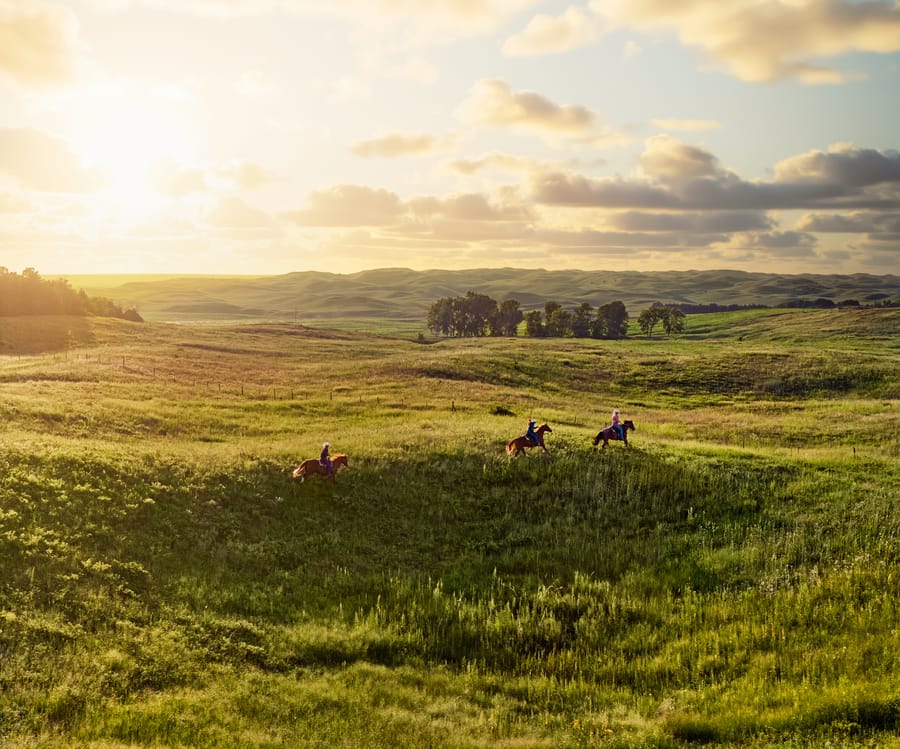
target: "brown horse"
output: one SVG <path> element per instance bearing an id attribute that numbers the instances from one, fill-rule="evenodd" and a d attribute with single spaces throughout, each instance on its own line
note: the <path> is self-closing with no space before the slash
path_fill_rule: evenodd
<path id="1" fill-rule="evenodd" d="M 530 439 L 523 435 L 512 440 L 507 445 L 507 453 L 515 458 L 519 453 L 523 453 L 528 457 L 528 453 L 524 450 L 538 446 L 542 448 L 545 452 L 550 454 L 545 445 L 543 436 L 545 432 L 552 433 L 552 430 L 548 424 L 544 423 L 534 430 L 538 440 L 537 446 Z"/>
<path id="2" fill-rule="evenodd" d="M 302 483 L 307 475 L 326 475 L 326 467 L 316 458 L 303 461 L 292 473 L 292 478 L 300 478 Z M 327 478 L 334 482 L 336 472 L 340 466 L 349 467 L 347 455 L 338 453 L 332 457 L 332 469 Z"/>
<path id="3" fill-rule="evenodd" d="M 603 444 L 601 449 L 606 448 L 609 440 L 619 440 L 618 432 L 611 425 L 599 432 L 591 443 L 596 447 L 602 439 Z M 623 440 L 626 447 L 628 446 L 627 432 L 635 430 L 635 426 L 632 420 L 624 420 L 621 425 L 623 428 Z"/>

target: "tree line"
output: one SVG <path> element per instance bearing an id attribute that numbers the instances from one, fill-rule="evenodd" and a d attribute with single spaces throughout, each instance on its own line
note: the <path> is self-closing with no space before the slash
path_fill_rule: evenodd
<path id="1" fill-rule="evenodd" d="M 111 317 L 143 323 L 143 319 L 135 309 L 125 309 L 108 298 L 88 296 L 83 290 L 74 290 L 65 279 L 44 280 L 34 268 L 26 268 L 20 275 L 4 267 L 0 267 L 0 316 L 53 315 L 91 316 Z"/>
<path id="2" fill-rule="evenodd" d="M 428 312 L 426 322 L 428 329 L 436 335 L 455 336 L 518 336 L 520 324 L 524 321 L 526 335 L 536 337 L 572 337 L 614 339 L 623 338 L 627 335 L 628 315 L 624 302 L 616 301 L 595 308 L 586 301 L 571 311 L 554 301 L 545 302 L 544 308 L 523 312 L 517 300 L 509 299 L 499 304 L 489 296 L 469 291 L 465 296 L 442 298 L 433 303 Z"/>

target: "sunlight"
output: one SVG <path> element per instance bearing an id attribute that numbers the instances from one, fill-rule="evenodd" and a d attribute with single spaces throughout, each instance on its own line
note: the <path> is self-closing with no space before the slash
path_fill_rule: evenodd
<path id="1" fill-rule="evenodd" d="M 171 112 L 165 111 L 159 103 L 148 98 L 139 98 L 119 91 L 90 95 L 91 100 L 84 110 L 74 141 L 74 147 L 88 165 L 98 170 L 104 177 L 105 187 L 97 195 L 97 207 L 111 218 L 124 223 L 146 220 L 162 206 L 164 199 L 150 184 L 150 177 L 155 164 L 164 159 L 184 161 L 190 158 L 192 151 L 188 132 Z"/>

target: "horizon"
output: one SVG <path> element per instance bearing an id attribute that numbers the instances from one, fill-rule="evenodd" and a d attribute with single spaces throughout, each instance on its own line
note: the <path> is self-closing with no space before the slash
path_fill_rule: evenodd
<path id="1" fill-rule="evenodd" d="M 786 275 L 892 275 L 900 266 L 900 8 L 888 0 L 756 0 L 665 2 L 522 0 L 416 3 L 302 0 L 20 0 L 0 12 L 0 37 L 18 41 L 0 48 L 0 267 L 36 269 L 43 275 L 269 276 L 311 271 L 345 275 L 393 267 L 416 271 L 506 268 L 594 272 L 737 271 Z"/>
<path id="2" fill-rule="evenodd" d="M 786 273 L 735 268 L 685 269 L 637 270 L 581 269 L 552 269 L 541 267 L 530 268 L 510 266 L 492 266 L 461 268 L 429 268 L 420 270 L 401 266 L 387 266 L 343 273 L 333 271 L 311 270 L 295 270 L 278 273 L 124 273 L 113 272 L 101 273 L 42 274 L 38 271 L 42 278 L 67 280 L 72 279 L 98 278 L 107 279 L 147 279 L 155 281 L 184 278 L 213 279 L 261 279 L 305 273 L 328 274 L 338 276 L 349 276 L 382 271 L 402 271 L 414 273 L 466 273 L 483 272 L 487 273 L 501 271 L 552 273 L 668 274 L 687 274 L 742 273 L 750 275 L 843 277 L 860 276 L 870 276 L 878 278 L 896 278 L 900 281 L 900 273 L 873 273 L 865 272 L 847 273 L 825 272 L 806 272 Z"/>

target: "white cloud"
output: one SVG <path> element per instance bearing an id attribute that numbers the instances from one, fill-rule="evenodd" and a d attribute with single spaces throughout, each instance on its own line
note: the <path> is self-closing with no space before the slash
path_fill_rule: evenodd
<path id="1" fill-rule="evenodd" d="M 559 105 L 537 93 L 529 91 L 517 92 L 502 80 L 481 80 L 473 86 L 467 98 L 458 109 L 458 114 L 464 122 L 482 126 L 519 128 L 542 132 L 582 135 L 592 131 L 597 117 L 590 109 L 575 105 Z"/>
<path id="2" fill-rule="evenodd" d="M 447 139 L 425 133 L 412 133 L 390 132 L 375 138 L 361 141 L 353 145 L 352 150 L 354 154 L 365 158 L 372 157 L 393 158 L 403 156 L 421 156 L 431 154 L 447 148 L 450 143 Z"/>
<path id="3" fill-rule="evenodd" d="M 73 13 L 62 6 L 24 0 L 0 0 L 0 72 L 6 73 L 21 84 L 36 87 L 69 83 L 74 77 L 78 54 L 78 25 Z"/>
<path id="4" fill-rule="evenodd" d="M 6 173 L 16 178 L 23 187 L 42 192 L 89 192 L 99 189 L 103 182 L 99 174 L 95 171 L 86 167 L 65 141 L 32 128 L 0 128 L 0 173 Z"/>
<path id="5" fill-rule="evenodd" d="M 793 79 L 812 84 L 843 82 L 854 76 L 822 62 L 853 52 L 892 53 L 900 50 L 900 5 L 882 0 L 855 2 L 851 0 L 728 0 L 685 0 L 676 3 L 669 0 L 592 0 L 591 7 L 612 25 L 639 30 L 673 30 L 683 44 L 699 49 L 733 75 L 745 81 L 764 82 Z"/>
<path id="6" fill-rule="evenodd" d="M 540 14 L 532 18 L 524 30 L 508 39 L 504 44 L 502 49 L 504 54 L 515 57 L 541 55 L 564 52 L 592 43 L 600 36 L 602 30 L 599 18 L 575 6 L 569 6 L 562 15 L 556 17 Z"/>

